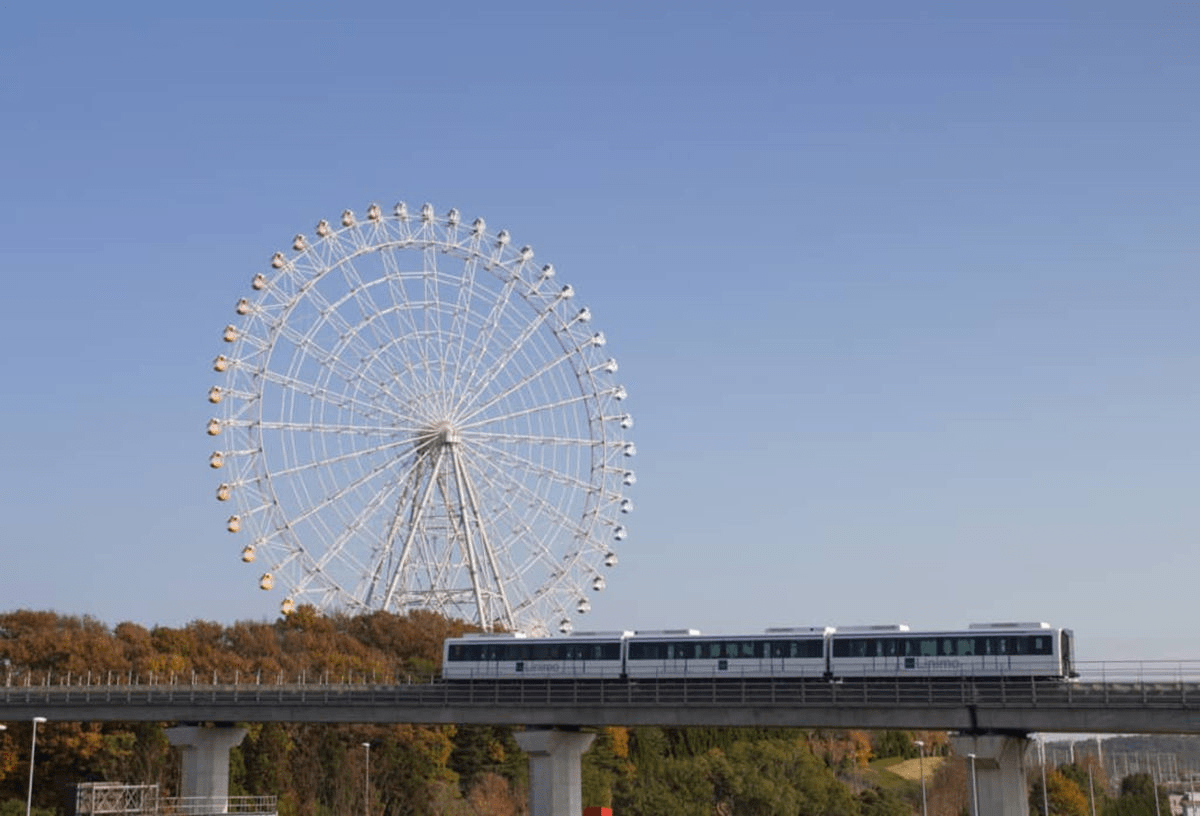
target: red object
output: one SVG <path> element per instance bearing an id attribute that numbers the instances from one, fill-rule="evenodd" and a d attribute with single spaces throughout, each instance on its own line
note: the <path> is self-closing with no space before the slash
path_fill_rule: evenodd
<path id="1" fill-rule="evenodd" d="M 584 816 L 613 816 L 613 812 L 611 808 L 603 807 L 586 807 L 584 810 Z"/>

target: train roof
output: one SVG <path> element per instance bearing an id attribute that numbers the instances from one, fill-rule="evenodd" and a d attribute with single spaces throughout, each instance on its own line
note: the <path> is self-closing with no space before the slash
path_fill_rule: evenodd
<path id="1" fill-rule="evenodd" d="M 639 630 L 632 633 L 634 637 L 656 637 L 663 636 L 668 637 L 691 636 L 697 636 L 702 633 L 699 629 L 686 629 Z"/>
<path id="2" fill-rule="evenodd" d="M 462 639 L 487 639 L 500 640 L 523 639 L 529 637 L 526 633 L 518 631 L 512 632 L 470 632 L 464 633 L 457 638 L 450 638 L 451 640 Z"/>
<path id="3" fill-rule="evenodd" d="M 606 638 L 615 638 L 619 639 L 633 636 L 634 632 L 630 630 L 611 630 L 607 631 L 574 631 L 567 635 L 567 639 Z"/>

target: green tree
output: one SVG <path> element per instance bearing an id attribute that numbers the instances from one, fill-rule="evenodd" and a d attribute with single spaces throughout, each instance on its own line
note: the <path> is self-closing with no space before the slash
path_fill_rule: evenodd
<path id="1" fill-rule="evenodd" d="M 1159 813 L 1170 813 L 1169 797 L 1157 787 L 1152 776 L 1147 773 L 1130 774 L 1122 779 L 1120 793 L 1117 798 L 1108 802 L 1103 809 L 1102 816 L 1155 816 Z M 1155 802 L 1156 796 L 1159 800 L 1157 809 Z"/>
<path id="2" fill-rule="evenodd" d="M 708 763 L 696 758 L 679 759 L 667 757 L 656 763 L 652 770 L 646 771 L 639 768 L 627 778 L 621 780 L 614 791 L 613 810 L 623 816 L 713 816 L 714 792 Z"/>
<path id="3" fill-rule="evenodd" d="M 861 791 L 858 796 L 859 811 L 862 816 L 911 816 L 912 812 L 911 805 L 894 792 L 877 787 L 872 787 Z"/>
<path id="4" fill-rule="evenodd" d="M 919 750 L 913 743 L 913 738 L 911 732 L 903 731 L 889 730 L 875 733 L 872 740 L 872 751 L 875 756 L 881 758 L 892 757 L 913 758 L 918 756 Z"/>

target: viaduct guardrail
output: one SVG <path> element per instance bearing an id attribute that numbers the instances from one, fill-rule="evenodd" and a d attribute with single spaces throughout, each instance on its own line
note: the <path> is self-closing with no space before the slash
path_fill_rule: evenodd
<path id="1" fill-rule="evenodd" d="M 0 721 L 21 721 L 38 715 L 61 721 L 418 723 L 433 724 L 470 723 L 561 727 L 619 725 L 710 726 L 786 726 L 812 728 L 919 729 L 1009 733 L 1054 732 L 1140 733 L 1200 733 L 1200 675 L 1125 665 L 1120 673 L 1105 663 L 1105 676 L 1119 679 L 1062 681 L 1021 678 L 916 680 L 749 678 L 716 678 L 589 681 L 557 679 L 379 683 L 345 677 L 340 682 L 264 683 L 260 677 L 238 678 L 236 682 L 183 682 L 178 678 L 82 678 L 19 676 L 0 688 Z"/>

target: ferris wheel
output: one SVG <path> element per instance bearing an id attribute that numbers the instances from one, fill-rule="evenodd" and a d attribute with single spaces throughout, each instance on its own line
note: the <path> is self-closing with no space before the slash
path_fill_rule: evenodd
<path id="1" fill-rule="evenodd" d="M 438 217 L 429 203 L 412 213 L 400 202 L 389 215 L 373 204 L 361 219 L 348 209 L 335 224 L 322 220 L 312 236 L 296 235 L 289 253 L 277 252 L 234 308 L 239 318 L 223 330 L 227 349 L 213 364 L 225 379 L 207 394 L 221 415 L 210 419 L 206 431 L 220 445 L 208 462 L 223 477 L 215 496 L 234 507 L 225 528 L 241 540 L 242 561 L 265 566 L 256 579 L 263 590 L 282 589 L 284 615 L 303 602 L 328 611 L 429 610 L 478 624 L 541 634 L 572 629 L 572 616 L 590 610 L 589 595 L 606 587 L 605 568 L 617 565 L 616 544 L 625 538 L 635 445 L 625 437 L 633 421 L 622 405 L 627 391 L 612 378 L 618 367 L 571 287 L 556 280 L 554 266 L 534 264 L 532 248 L 513 244 L 507 231 L 489 232 L 482 218 L 466 223 L 455 208 Z"/>

